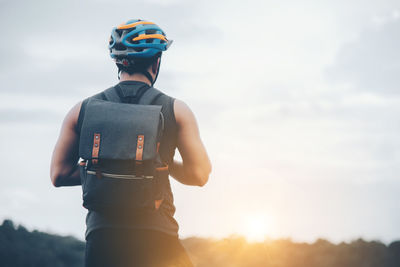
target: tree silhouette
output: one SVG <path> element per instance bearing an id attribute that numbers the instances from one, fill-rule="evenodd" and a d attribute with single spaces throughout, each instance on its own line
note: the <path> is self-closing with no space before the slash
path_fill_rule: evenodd
<path id="1" fill-rule="evenodd" d="M 348 243 L 333 244 L 326 240 L 318 239 L 313 244 L 305 243 L 295 243 L 288 239 L 284 239 L 254 243 L 249 243 L 241 236 L 232 236 L 228 238 L 218 240 L 192 237 L 182 241 L 195 265 L 199 267 L 223 267 L 227 266 L 248 267 L 343 267 L 400 267 L 400 241 L 396 241 L 387 246 L 383 243 L 374 241 L 368 242 L 361 239 Z M 84 257 L 85 243 L 73 237 L 53 235 L 37 231 L 30 232 L 22 226 L 15 226 L 11 220 L 5 220 L 0 227 L 0 267 L 45 267 L 49 266 L 54 267 L 78 267 L 84 265 Z"/>

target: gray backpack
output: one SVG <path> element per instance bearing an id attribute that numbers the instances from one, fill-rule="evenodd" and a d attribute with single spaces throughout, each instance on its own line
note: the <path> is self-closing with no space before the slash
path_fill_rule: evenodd
<path id="1" fill-rule="evenodd" d="M 86 209 L 102 212 L 112 212 L 123 213 L 138 210 L 158 210 L 164 198 L 163 188 L 168 179 L 168 166 L 162 163 L 159 153 L 159 148 L 164 126 L 164 120 L 161 111 L 162 106 L 150 105 L 162 93 L 151 87 L 146 87 L 142 95 L 134 101 L 123 103 L 116 90 L 121 88 L 117 86 L 106 90 L 102 93 L 87 99 L 82 104 L 80 118 L 81 126 L 80 130 L 79 155 L 82 160 L 80 164 L 80 171 L 83 193 L 83 205 Z"/>

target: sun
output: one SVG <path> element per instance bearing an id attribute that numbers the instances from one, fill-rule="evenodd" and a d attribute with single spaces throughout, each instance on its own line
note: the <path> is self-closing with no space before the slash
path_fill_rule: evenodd
<path id="1" fill-rule="evenodd" d="M 272 222 L 271 218 L 266 215 L 262 214 L 253 214 L 244 217 L 243 229 L 243 233 L 246 239 L 250 242 L 257 242 L 264 241 L 267 236 L 272 234 Z"/>

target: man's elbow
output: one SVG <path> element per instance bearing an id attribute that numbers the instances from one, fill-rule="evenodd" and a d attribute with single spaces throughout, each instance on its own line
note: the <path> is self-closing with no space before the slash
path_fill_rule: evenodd
<path id="1" fill-rule="evenodd" d="M 202 187 L 208 182 L 209 176 L 208 174 L 207 176 L 203 176 L 200 180 L 199 178 L 199 183 L 198 181 L 197 186 Z"/>
<path id="2" fill-rule="evenodd" d="M 209 165 L 204 168 L 196 170 L 193 174 L 193 180 L 195 181 L 195 185 L 202 187 L 208 182 L 210 173 L 211 173 L 211 165 Z"/>
<path id="3" fill-rule="evenodd" d="M 50 178 L 53 185 L 53 186 L 58 187 L 60 187 L 60 183 L 59 182 L 60 178 L 60 174 L 56 173 L 58 172 L 52 171 L 50 173 Z"/>

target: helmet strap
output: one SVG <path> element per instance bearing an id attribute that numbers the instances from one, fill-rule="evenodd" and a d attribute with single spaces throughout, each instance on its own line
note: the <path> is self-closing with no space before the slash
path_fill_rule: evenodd
<path id="1" fill-rule="evenodd" d="M 156 81 L 158 77 L 159 72 L 161 63 L 161 56 L 160 54 L 159 58 L 157 70 L 156 75 L 152 84 L 152 87 L 153 85 Z"/>
<path id="2" fill-rule="evenodd" d="M 150 73 L 146 70 L 140 70 L 142 71 L 137 71 L 139 72 L 146 76 L 149 81 L 150 81 L 151 85 L 152 87 L 153 85 L 155 81 L 155 79 L 153 82 L 153 79 Z"/>

